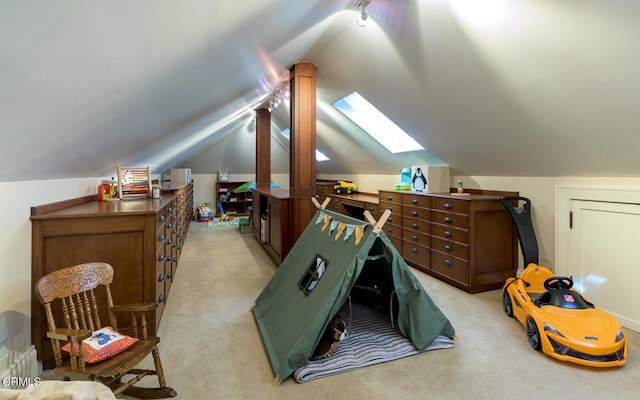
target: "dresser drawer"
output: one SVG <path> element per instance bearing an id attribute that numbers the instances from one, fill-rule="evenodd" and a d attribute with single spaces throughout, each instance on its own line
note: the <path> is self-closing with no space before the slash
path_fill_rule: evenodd
<path id="1" fill-rule="evenodd" d="M 403 241 L 404 241 L 420 245 L 426 247 L 430 247 L 431 238 L 428 234 L 404 229 L 402 231 L 402 237 Z"/>
<path id="2" fill-rule="evenodd" d="M 392 213 L 397 214 L 401 214 L 402 210 L 402 205 L 399 203 L 392 203 L 384 201 L 380 201 L 379 203 L 379 207 L 378 207 L 380 214 L 384 213 L 385 210 L 390 209 Z"/>
<path id="3" fill-rule="evenodd" d="M 467 229 L 469 226 L 469 218 L 467 214 L 458 214 L 442 212 L 434 210 L 431 210 L 431 222 L 455 227 Z"/>
<path id="4" fill-rule="evenodd" d="M 430 246 L 432 250 L 436 250 L 449 255 L 466 260 L 468 260 L 468 245 L 456 242 L 449 240 L 445 240 L 434 235 L 431 239 Z"/>
<path id="5" fill-rule="evenodd" d="M 156 230 L 160 228 L 166 221 L 166 215 L 165 208 L 162 209 L 156 213 Z"/>
<path id="6" fill-rule="evenodd" d="M 412 206 L 416 207 L 429 208 L 431 203 L 431 198 L 427 196 L 420 195 L 414 194 L 402 194 L 402 205 Z"/>
<path id="7" fill-rule="evenodd" d="M 422 267 L 428 270 L 430 262 L 430 249 L 426 247 L 413 243 L 402 240 L 402 255 L 405 260 Z"/>
<path id="8" fill-rule="evenodd" d="M 468 244 L 469 242 L 469 235 L 467 230 L 442 225 L 438 224 L 431 224 L 431 235 L 458 242 Z"/>
<path id="9" fill-rule="evenodd" d="M 431 268 L 433 271 L 466 285 L 469 281 L 468 262 L 446 254 L 441 253 L 431 249 Z"/>
<path id="10" fill-rule="evenodd" d="M 388 236 L 394 236 L 398 238 L 401 238 L 401 234 L 402 230 L 400 226 L 394 224 L 386 223 L 383 227 L 382 229 L 384 233 Z"/>
<path id="11" fill-rule="evenodd" d="M 395 214 L 391 214 L 387 219 L 385 226 L 385 228 L 387 224 L 397 225 L 399 230 L 402 225 L 402 223 L 403 219 L 401 215 Z"/>
<path id="12" fill-rule="evenodd" d="M 372 215 L 373 217 L 377 219 L 380 214 L 379 213 L 379 205 L 374 203 L 370 203 L 364 202 L 366 203 L 363 203 L 365 212 L 366 211 L 369 211 Z"/>
<path id="13" fill-rule="evenodd" d="M 414 207 L 403 205 L 402 210 L 402 215 L 408 217 L 426 220 L 429 220 L 431 213 L 429 209 L 423 208 Z"/>
<path id="14" fill-rule="evenodd" d="M 430 224 L 428 221 L 415 219 L 414 218 L 402 217 L 402 225 L 403 229 L 408 229 L 412 230 L 426 233 L 430 233 Z"/>
<path id="15" fill-rule="evenodd" d="M 402 199 L 402 195 L 403 194 L 389 191 L 379 191 L 379 201 L 381 202 L 385 201 L 383 202 L 401 203 Z"/>
<path id="16" fill-rule="evenodd" d="M 435 210 L 439 210 L 448 212 L 468 214 L 470 209 L 470 202 L 468 201 L 455 199 L 435 197 L 431 199 L 431 209 Z"/>

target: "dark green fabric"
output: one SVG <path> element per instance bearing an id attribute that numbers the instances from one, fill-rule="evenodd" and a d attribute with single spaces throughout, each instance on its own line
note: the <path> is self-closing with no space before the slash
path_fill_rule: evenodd
<path id="1" fill-rule="evenodd" d="M 364 265 L 369 251 L 378 237 L 372 233 L 372 226 L 368 223 L 326 210 L 318 211 L 262 292 L 257 298 L 253 313 L 276 379 L 284 380 L 298 368 L 307 364 L 327 324 L 344 303 Z M 393 278 L 400 306 L 398 321 L 401 332 L 412 340 L 417 349 L 427 348 L 439 334 L 453 337 L 455 331 L 447 319 L 429 297 L 386 236 L 381 233 L 378 238 L 384 242 L 385 254 L 389 260 L 389 267 L 393 269 Z M 345 242 L 344 234 L 335 241 L 336 232 L 329 234 L 329 227 L 322 233 L 322 218 L 325 213 L 334 219 L 351 225 L 366 225 L 364 236 L 358 246 L 354 245 L 355 233 Z M 307 296 L 299 287 L 299 283 L 317 254 L 329 261 L 324 274 L 313 291 Z"/>

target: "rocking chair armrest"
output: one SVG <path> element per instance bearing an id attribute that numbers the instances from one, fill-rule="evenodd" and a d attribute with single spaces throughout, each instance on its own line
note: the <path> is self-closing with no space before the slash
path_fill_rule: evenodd
<path id="1" fill-rule="evenodd" d="M 129 304 L 119 305 L 111 307 L 111 312 L 144 312 L 153 310 L 158 307 L 158 303 L 139 303 L 137 304 Z"/>
<path id="2" fill-rule="evenodd" d="M 51 339 L 63 340 L 70 342 L 74 341 L 79 343 L 88 338 L 92 336 L 92 331 L 85 329 L 75 329 L 57 328 L 52 331 L 47 331 L 47 337 Z"/>

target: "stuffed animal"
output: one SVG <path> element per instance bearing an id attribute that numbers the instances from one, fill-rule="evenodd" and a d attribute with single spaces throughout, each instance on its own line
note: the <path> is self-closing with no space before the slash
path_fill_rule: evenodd
<path id="1" fill-rule="evenodd" d="M 347 334 L 346 325 L 340 316 L 341 315 L 335 315 L 326 327 L 324 332 L 313 354 L 312 359 L 316 359 L 329 357 L 338 347 L 340 345 L 341 341 L 345 339 Z"/>

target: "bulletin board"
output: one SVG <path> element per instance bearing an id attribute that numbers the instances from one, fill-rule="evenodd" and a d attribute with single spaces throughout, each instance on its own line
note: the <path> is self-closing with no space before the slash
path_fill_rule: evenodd
<path id="1" fill-rule="evenodd" d="M 117 166 L 118 186 L 118 195 L 120 199 L 142 198 L 151 197 L 152 195 L 152 184 L 150 167 L 123 167 Z"/>

